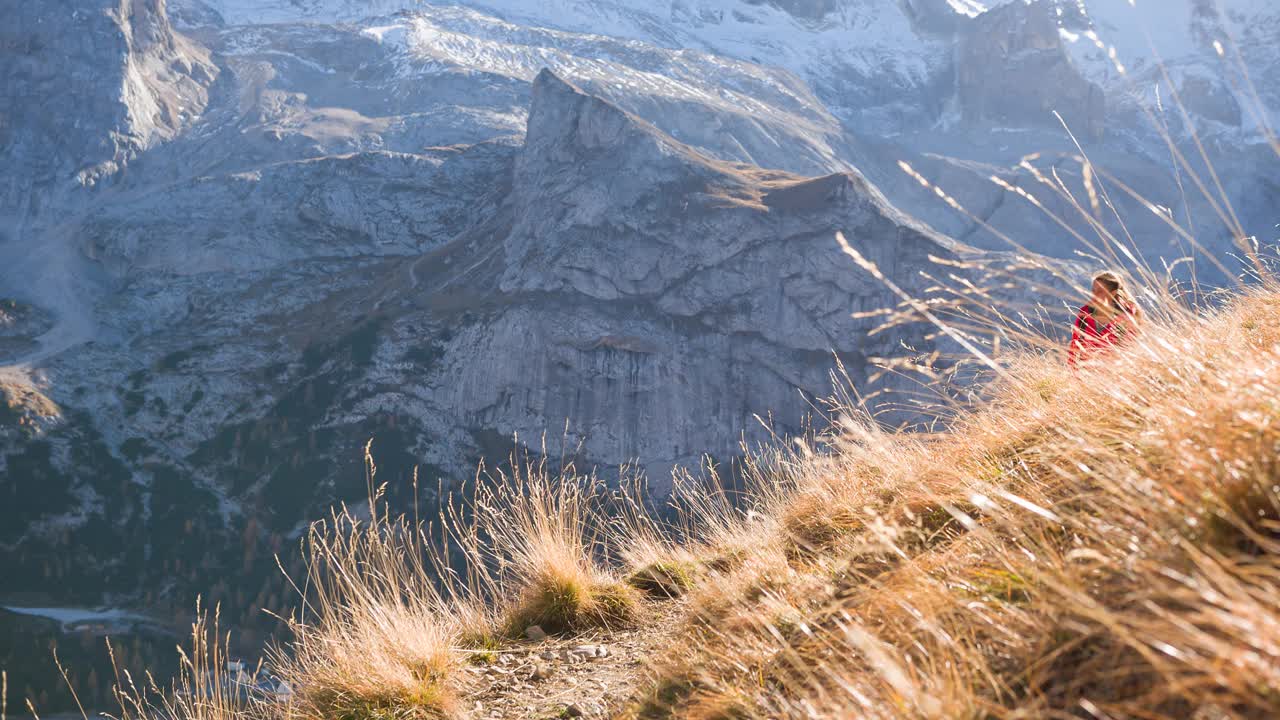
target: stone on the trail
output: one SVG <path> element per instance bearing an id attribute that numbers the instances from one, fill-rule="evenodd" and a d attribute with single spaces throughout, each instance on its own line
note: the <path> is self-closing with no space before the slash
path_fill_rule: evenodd
<path id="1" fill-rule="evenodd" d="M 585 712 L 576 704 L 572 704 L 567 705 L 563 712 L 563 716 L 575 718 L 585 716 Z"/>
<path id="2" fill-rule="evenodd" d="M 525 629 L 525 635 L 530 641 L 539 642 L 547 638 L 547 633 L 538 625 L 532 625 Z"/>
<path id="3" fill-rule="evenodd" d="M 609 653 L 608 649 L 602 645 L 580 645 L 564 651 L 564 659 L 574 662 L 590 659 L 607 657 Z"/>

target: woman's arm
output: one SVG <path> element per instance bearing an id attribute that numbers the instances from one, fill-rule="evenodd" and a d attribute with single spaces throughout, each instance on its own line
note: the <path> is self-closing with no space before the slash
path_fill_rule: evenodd
<path id="1" fill-rule="evenodd" d="M 1069 342 L 1067 362 L 1072 369 L 1076 368 L 1081 352 L 1082 341 L 1081 334 L 1081 327 L 1084 322 L 1085 314 L 1085 310 L 1082 308 L 1075 318 L 1072 327 L 1072 334 Z"/>
<path id="2" fill-rule="evenodd" d="M 1141 332 L 1145 323 L 1145 314 L 1141 307 L 1134 303 L 1125 309 L 1125 311 L 1120 319 L 1131 335 L 1136 335 Z"/>

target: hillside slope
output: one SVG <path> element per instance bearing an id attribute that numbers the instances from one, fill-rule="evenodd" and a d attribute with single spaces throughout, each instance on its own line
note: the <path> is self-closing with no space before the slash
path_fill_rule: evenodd
<path id="1" fill-rule="evenodd" d="M 603 491 L 591 478 L 547 475 L 539 464 L 496 477 L 433 531 L 377 513 L 366 523 L 344 514 L 314 529 L 307 547 L 311 616 L 274 658 L 294 691 L 292 702 L 252 710 L 308 718 L 442 717 L 805 718 L 1026 718 L 1270 718 L 1280 708 L 1280 292 L 1270 281 L 1216 309 L 1193 312 L 1165 298 L 1137 339 L 1077 371 L 1064 367 L 1056 351 L 1031 350 L 1004 357 L 980 404 L 948 414 L 946 431 L 931 435 L 888 431 L 850 405 L 837 406 L 837 429 L 816 439 L 759 453 L 742 494 L 730 498 L 719 483 L 688 479 L 674 499 L 675 519 Z M 249 712 L 226 702 L 223 716 Z"/>
<path id="2" fill-rule="evenodd" d="M 762 459 L 755 516 L 727 523 L 705 512 L 693 551 L 682 546 L 658 561 L 740 557 L 729 572 L 708 569 L 693 590 L 685 633 L 659 663 L 652 690 L 632 708 L 638 717 L 1163 717 L 1273 717 L 1280 709 L 1280 606 L 1276 601 L 1280 573 L 1280 297 L 1272 290 L 1245 293 L 1227 308 L 1197 316 L 1169 312 L 1123 353 L 1076 373 L 1061 366 L 1055 352 L 1009 359 L 983 405 L 953 417 L 946 433 L 933 437 L 890 434 L 851 413 L 820 455 L 783 451 Z"/>

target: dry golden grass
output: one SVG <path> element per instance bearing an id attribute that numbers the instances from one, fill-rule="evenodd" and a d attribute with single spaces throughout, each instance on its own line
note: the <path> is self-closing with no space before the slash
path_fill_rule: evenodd
<path id="1" fill-rule="evenodd" d="M 471 686 L 462 667 L 535 624 L 554 634 L 646 623 L 651 602 L 686 595 L 686 618 L 625 716 L 640 718 L 1267 718 L 1280 716 L 1280 287 L 1264 282 L 1211 309 L 1160 307 L 1140 339 L 1077 373 L 1044 347 L 1005 355 L 977 403 L 949 408 L 940 433 L 891 432 L 850 406 L 822 438 L 756 453 L 735 496 L 716 477 L 679 479 L 672 501 L 677 517 L 660 522 L 639 498 L 610 496 L 596 481 L 516 461 L 513 472 L 488 476 L 429 527 L 388 515 L 370 465 L 371 503 L 363 514 L 343 509 L 312 529 L 291 640 L 272 659 L 295 695 L 284 705 L 248 704 L 218 690 L 218 646 L 199 625 L 185 691 L 124 703 L 129 718 L 434 718 L 463 716 Z"/>
<path id="2" fill-rule="evenodd" d="M 303 718 L 427 718 L 453 715 L 463 676 L 456 671 L 461 659 L 454 649 L 462 626 L 459 616 L 442 598 L 415 541 L 414 529 L 403 522 L 369 521 L 361 524 L 345 513 L 335 516 L 331 524 L 314 526 L 308 548 L 309 571 L 305 607 L 290 623 L 293 641 L 275 657 L 281 676 L 296 690 L 288 715 Z"/>
<path id="3" fill-rule="evenodd" d="M 216 608 L 211 615 L 197 601 L 196 620 L 191 627 L 190 646 L 186 649 L 179 648 L 180 664 L 177 676 L 169 686 L 162 688 L 148 672 L 147 677 L 137 678 L 117 666 L 113 692 L 118 711 L 103 716 L 117 720 L 150 720 L 155 717 L 170 720 L 204 720 L 255 719 L 271 717 L 275 710 L 262 702 L 263 698 L 247 691 L 250 675 L 243 670 L 232 670 L 228 665 L 228 636 L 220 634 L 219 614 Z M 28 706 L 33 716 L 39 717 L 28 699 Z M 81 716 L 87 720 L 88 716 L 81 705 Z M 114 649 L 108 641 L 114 663 Z"/>
<path id="4" fill-rule="evenodd" d="M 308 576 L 298 585 L 303 607 L 289 622 L 294 639 L 275 650 L 273 660 L 296 694 L 281 714 L 304 719 L 413 718 L 455 717 L 461 713 L 459 699 L 470 688 L 463 664 L 487 657 L 503 639 L 520 638 L 532 624 L 551 634 L 621 626 L 634 620 L 641 605 L 638 592 L 621 581 L 602 563 L 605 554 L 592 481 L 567 475 L 551 477 L 542 466 L 514 463 L 515 472 L 484 478 L 466 501 L 453 503 L 441 515 L 435 530 L 387 514 L 374 483 L 376 468 L 367 457 L 371 495 L 367 519 L 345 508 L 313 527 L 307 544 Z M 464 560 L 461 568 L 452 567 L 456 557 Z"/>
<path id="5" fill-rule="evenodd" d="M 1198 313 L 1167 308 L 1137 344 L 1075 375 L 1053 355 L 1037 351 L 1005 359 L 983 405 L 950 416 L 950 432 L 928 437 L 882 431 L 866 420 L 847 420 L 827 440 L 827 452 L 769 459 L 762 501 L 751 524 L 750 562 L 700 581 L 685 636 L 634 713 L 642 717 L 708 717 L 706 709 L 733 700 L 723 717 L 1142 717 L 1277 717 L 1280 708 L 1280 294 L 1270 286 L 1243 292 L 1224 308 Z M 716 535 L 735 535 L 715 517 Z"/>
<path id="6" fill-rule="evenodd" d="M 639 605 L 639 594 L 600 561 L 608 554 L 604 536 L 605 524 L 593 505 L 599 498 L 599 489 L 593 482 L 566 474 L 552 477 L 540 468 L 529 468 L 499 477 L 497 483 L 483 493 L 476 505 L 477 523 L 490 544 L 472 556 L 486 556 L 501 569 L 495 579 L 496 597 L 503 618 L 502 629 L 509 636 L 522 637 L 526 628 L 535 625 L 552 634 L 580 631 L 595 627 L 620 627 L 634 621 Z"/>
<path id="7" fill-rule="evenodd" d="M 271 658 L 281 677 L 294 689 L 289 703 L 275 708 L 276 713 L 290 718 L 348 720 L 367 718 L 436 718 L 456 715 L 458 693 L 466 689 L 465 675 L 458 671 L 464 659 L 459 651 L 465 637 L 486 623 L 488 617 L 473 589 L 440 580 L 449 576 L 444 554 L 430 551 L 426 530 L 403 515 L 393 517 L 385 512 L 382 488 L 376 486 L 376 467 L 366 445 L 365 458 L 369 496 L 367 511 L 359 514 L 343 506 L 326 521 L 313 524 L 304 547 L 307 576 L 294 580 L 302 607 L 286 620 L 292 637 L 287 645 L 271 648 Z"/>

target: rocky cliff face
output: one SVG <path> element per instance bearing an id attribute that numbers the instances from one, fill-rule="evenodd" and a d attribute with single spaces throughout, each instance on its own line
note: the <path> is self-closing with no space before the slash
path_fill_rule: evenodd
<path id="1" fill-rule="evenodd" d="M 13 208 L 33 199 L 27 186 L 39 184 L 44 192 L 71 179 L 87 185 L 114 175 L 140 152 L 177 134 L 204 110 L 209 86 L 219 72 L 205 50 L 172 31 L 163 0 L 79 0 L 71 3 L 19 3 L 7 11 L 0 61 L 0 70 L 7 79 L 0 125 L 0 144 L 10 165 L 4 174 L 4 207 Z"/>
<path id="2" fill-rule="evenodd" d="M 1106 102 L 1102 89 L 1082 76 L 1065 50 L 1055 9 L 1050 3 L 1039 2 L 1031 4 L 1011 3 L 984 13 L 963 26 L 956 55 L 957 95 L 964 120 L 978 126 L 1021 127 L 1054 126 L 1056 110 L 1077 133 L 1093 139 L 1101 138 L 1105 130 Z"/>
<path id="3" fill-rule="evenodd" d="M 786 11 L 796 17 L 809 20 L 820 20 L 839 6 L 838 0 L 772 0 L 771 4 Z"/>
<path id="4" fill-rule="evenodd" d="M 591 458 L 636 458 L 658 478 L 668 466 L 695 461 L 700 452 L 729 456 L 743 436 L 757 437 L 751 418 L 772 414 L 781 427 L 800 428 L 806 408 L 797 398 L 825 395 L 833 354 L 859 377 L 866 375 L 869 357 L 887 355 L 898 338 L 870 339 L 866 321 L 853 321 L 849 314 L 893 302 L 885 287 L 854 269 L 837 250 L 833 233 L 842 229 L 906 288 L 921 288 L 911 270 L 930 263 L 927 256 L 950 257 L 951 242 L 904 218 L 856 173 L 809 178 L 717 161 L 667 136 L 649 124 L 544 72 L 535 80 L 526 146 L 516 161 L 501 239 L 502 266 L 493 270 L 508 309 L 446 344 L 439 382 L 446 399 L 440 404 L 469 409 L 469 422 L 529 438 L 546 430 L 550 418 L 565 418 Z M 567 393 L 560 390 L 572 377 L 590 377 Z M 922 334 L 908 341 L 928 344 Z"/>

